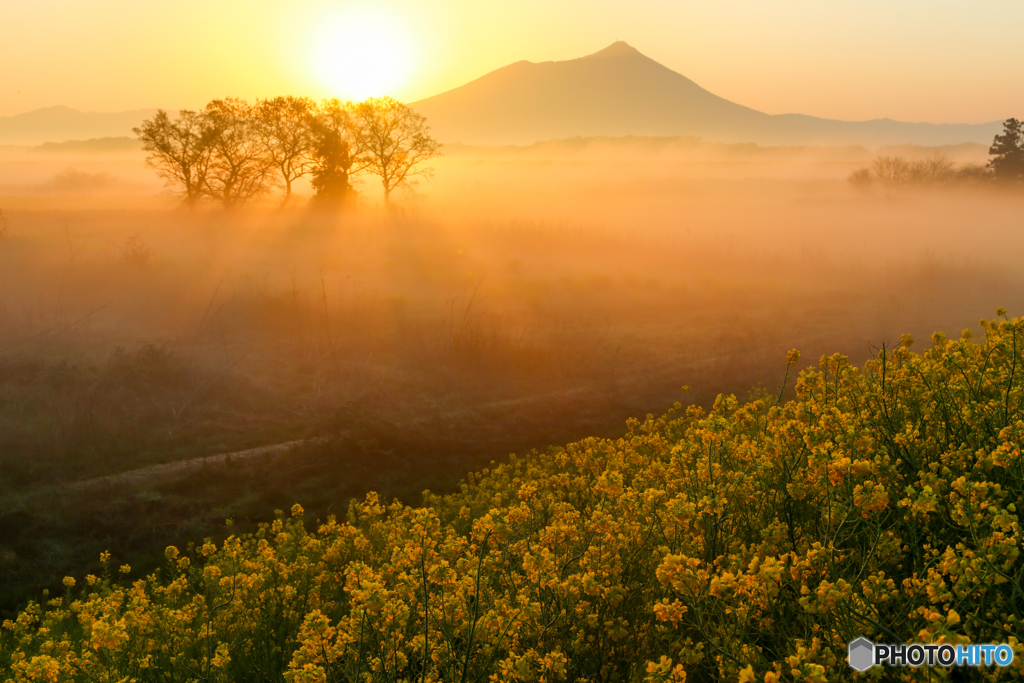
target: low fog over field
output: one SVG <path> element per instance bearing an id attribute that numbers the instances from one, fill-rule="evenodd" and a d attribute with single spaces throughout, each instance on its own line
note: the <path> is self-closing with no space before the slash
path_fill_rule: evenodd
<path id="1" fill-rule="evenodd" d="M 5 149 L 1 152 L 0 325 L 0 486 L 19 533 L 46 536 L 47 518 L 39 504 L 71 506 L 100 529 L 89 543 L 60 545 L 45 552 L 54 568 L 86 561 L 97 545 L 122 543 L 118 525 L 141 515 L 153 522 L 145 537 L 200 532 L 224 516 L 249 514 L 301 493 L 339 504 L 369 488 L 414 500 L 424 487 L 444 488 L 474 466 L 513 452 L 621 430 L 629 417 L 664 411 L 676 401 L 709 404 L 718 392 L 779 394 L 786 369 L 785 352 L 796 347 L 810 366 L 823 354 L 845 353 L 858 362 L 910 332 L 922 346 L 936 329 L 955 334 L 1002 306 L 1016 314 L 1024 305 L 1019 267 L 1021 195 L 965 182 L 897 185 L 852 183 L 847 178 L 882 154 L 918 161 L 942 155 L 957 165 L 984 163 L 987 149 L 975 144 L 944 148 L 766 147 L 705 143 L 687 137 L 561 140 L 524 147 L 448 147 L 432 164 L 436 172 L 385 208 L 376 182 L 363 180 L 355 206 L 338 213 L 309 205 L 310 187 L 298 183 L 295 200 L 283 208 L 279 192 L 233 212 L 203 204 L 191 212 L 163 193 L 139 149 L 122 140 Z M 58 492 L 69 482 L 297 439 L 313 439 L 301 450 L 246 462 L 243 472 L 199 479 L 151 494 L 112 492 L 116 512 Z M 25 539 L 8 547 L 3 571 L 18 582 L 32 563 Z"/>
<path id="2" fill-rule="evenodd" d="M 233 213 L 206 206 L 189 212 L 153 192 L 155 184 L 136 150 L 87 155 L 75 150 L 8 152 L 22 185 L 9 178 L 2 206 L 8 231 L 0 247 L 0 332 L 5 363 L 69 362 L 76 367 L 107 363 L 115 346 L 129 354 L 148 344 L 197 368 L 212 365 L 269 393 L 252 409 L 288 411 L 313 402 L 325 410 L 355 399 L 389 416 L 445 413 L 484 401 L 542 395 L 550 390 L 589 387 L 601 401 L 625 401 L 610 426 L 636 411 L 663 409 L 683 383 L 701 387 L 702 397 L 778 379 L 785 349 L 842 350 L 858 357 L 906 332 L 958 331 L 999 305 L 1013 307 L 1019 297 L 1014 255 L 1021 244 L 1018 195 L 968 186 L 858 188 L 846 180 L 852 171 L 869 164 L 875 153 L 861 148 L 765 148 L 702 143 L 686 139 L 594 140 L 545 143 L 526 148 L 451 147 L 435 164 L 436 174 L 387 211 L 373 182 L 364 181 L 356 208 L 342 213 L 318 212 L 298 201 L 282 209 L 277 196 Z M 985 158 L 981 147 L 967 146 L 938 151 L 965 163 Z M 892 151 L 924 158 L 937 151 L 910 148 Z M 174 409 L 163 410 L 172 434 Z"/>

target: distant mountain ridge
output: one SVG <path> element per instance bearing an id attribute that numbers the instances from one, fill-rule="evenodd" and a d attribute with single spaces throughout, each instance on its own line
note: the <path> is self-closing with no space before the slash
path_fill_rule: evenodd
<path id="1" fill-rule="evenodd" d="M 65 106 L 55 106 L 35 110 L 12 116 L 0 117 L 0 145 L 36 145 L 51 142 L 132 136 L 131 128 L 139 126 L 144 119 L 152 117 L 157 109 L 144 109 L 113 113 L 95 112 L 85 112 Z"/>
<path id="2" fill-rule="evenodd" d="M 529 144 L 543 140 L 572 137 L 629 136 L 698 136 L 707 140 L 766 144 L 943 145 L 969 142 L 988 143 L 1001 128 L 1001 121 L 979 124 L 948 124 L 908 123 L 885 119 L 857 122 L 839 121 L 796 114 L 770 115 L 732 102 L 714 94 L 620 41 L 594 54 L 572 60 L 536 63 L 521 61 L 502 67 L 462 86 L 410 104 L 426 117 L 437 138 L 444 142 L 472 144 Z"/>
<path id="3" fill-rule="evenodd" d="M 963 143 L 989 144 L 1001 129 L 1002 121 L 974 124 L 910 123 L 884 119 L 856 122 L 833 120 L 797 114 L 770 115 L 722 98 L 619 41 L 594 54 L 572 60 L 541 62 L 517 61 L 451 90 L 410 104 L 426 117 L 436 137 L 443 142 L 475 145 L 524 144 L 575 137 L 655 136 L 660 137 L 696 136 L 708 141 L 770 145 L 953 145 Z M 83 112 L 62 105 L 0 118 L 0 145 L 34 145 L 103 138 L 134 137 L 131 129 L 156 113 L 156 108 L 113 113 Z"/>

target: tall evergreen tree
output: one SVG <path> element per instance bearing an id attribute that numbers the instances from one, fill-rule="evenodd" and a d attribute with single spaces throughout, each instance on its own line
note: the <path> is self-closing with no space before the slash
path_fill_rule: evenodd
<path id="1" fill-rule="evenodd" d="M 336 131 L 325 127 L 321 127 L 316 130 L 318 139 L 314 152 L 315 163 L 311 183 L 316 192 L 315 201 L 320 204 L 330 204 L 336 206 L 346 205 L 356 195 L 350 183 L 350 171 L 352 163 L 348 142 Z"/>
<path id="2" fill-rule="evenodd" d="M 988 167 L 992 169 L 996 178 L 1002 180 L 1024 180 L 1024 122 L 1011 118 L 1005 121 L 1002 134 L 997 134 L 989 151 L 993 157 L 988 163 Z"/>
<path id="3" fill-rule="evenodd" d="M 311 184 L 316 193 L 315 201 L 321 205 L 344 206 L 356 196 L 351 184 L 351 177 L 362 169 L 363 163 L 359 141 L 351 111 L 354 105 L 332 99 L 322 102 L 309 122 L 313 140 L 311 174 Z"/>

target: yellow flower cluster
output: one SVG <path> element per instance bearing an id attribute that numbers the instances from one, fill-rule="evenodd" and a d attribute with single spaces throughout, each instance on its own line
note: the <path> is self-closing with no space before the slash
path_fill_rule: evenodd
<path id="1" fill-rule="evenodd" d="M 796 399 L 785 404 L 720 397 L 708 412 L 695 408 L 630 423 L 628 435 L 618 440 L 592 439 L 522 458 L 469 477 L 459 494 L 429 498 L 422 509 L 382 502 L 373 494 L 350 508 L 346 521 L 331 519 L 311 529 L 299 505 L 253 535 L 205 543 L 189 555 L 168 547 L 166 570 L 129 583 L 127 578 L 66 579 L 66 595 L 29 608 L 4 625 L 0 672 L 13 681 L 187 681 L 390 682 L 807 681 L 846 680 L 845 644 L 859 635 L 882 641 L 1009 642 L 1015 649 L 1014 671 L 977 670 L 978 680 L 1023 674 L 1024 549 L 1017 510 L 1024 502 L 1024 356 L 1024 320 L 985 322 L 985 341 L 934 336 L 932 349 L 915 355 L 908 336 L 860 369 L 833 355 L 799 376 Z M 885 672 L 898 680 L 948 679 L 947 670 L 904 669 Z"/>

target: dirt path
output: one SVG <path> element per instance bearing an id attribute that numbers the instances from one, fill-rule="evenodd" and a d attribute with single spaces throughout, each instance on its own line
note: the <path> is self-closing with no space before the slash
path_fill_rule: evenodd
<path id="1" fill-rule="evenodd" d="M 297 447 L 326 442 L 324 438 L 293 440 L 281 443 L 143 467 L 118 473 L 51 486 L 46 486 L 26 493 L 21 502 L 34 498 L 72 493 L 84 493 L 116 487 L 141 486 L 168 479 L 184 477 L 208 467 L 233 463 L 240 463 L 283 454 Z M 443 416 L 444 420 L 461 419 L 478 416 L 487 411 L 508 411 L 553 400 L 563 400 L 585 395 L 595 390 L 593 386 L 550 392 L 544 394 L 489 402 L 471 408 L 448 411 Z M 428 424 L 434 418 L 420 417 L 392 425 L 398 428 Z"/>
<path id="2" fill-rule="evenodd" d="M 209 466 L 242 461 L 284 453 L 295 447 L 316 441 L 301 439 L 244 450 L 224 453 L 140 468 L 110 475 L 72 482 L 58 488 L 63 492 L 85 492 L 112 486 L 139 485 L 173 476 L 186 475 Z"/>
<path id="3" fill-rule="evenodd" d="M 40 488 L 26 493 L 21 499 L 22 504 L 33 498 L 71 493 L 83 493 L 117 487 L 146 485 L 158 481 L 187 476 L 208 467 L 233 463 L 239 463 L 286 453 L 295 448 L 311 444 L 324 443 L 327 439 L 322 438 L 300 439 L 243 450 L 223 453 L 144 467 L 119 473 Z M 512 412 L 552 403 L 569 401 L 592 395 L 603 390 L 597 383 L 584 386 L 559 390 L 534 395 L 488 402 L 465 408 L 444 411 L 439 415 L 418 417 L 394 423 L 390 426 L 396 429 L 425 425 L 439 418 L 448 421 L 476 418 L 497 412 Z M 648 369 L 657 373 L 674 374 L 684 368 L 707 367 L 731 358 L 732 354 L 697 354 L 692 357 L 676 358 L 658 363 L 661 367 Z M 628 389 L 620 384 L 617 389 Z M 22 507 L 16 503 L 14 507 Z"/>

